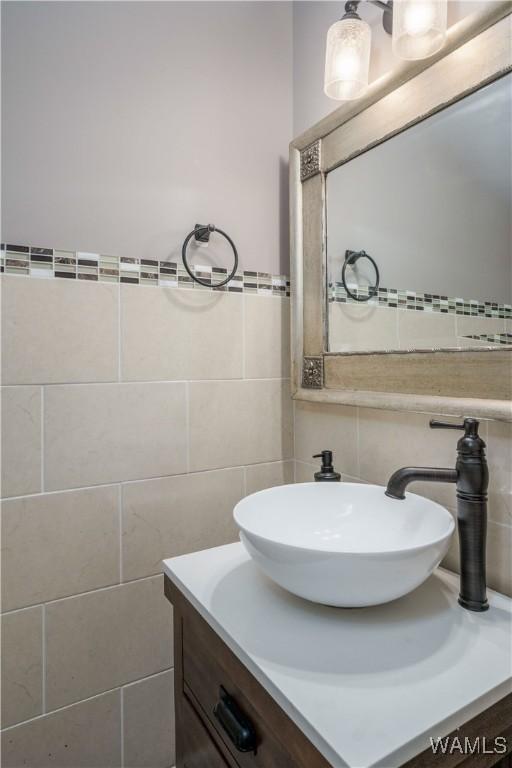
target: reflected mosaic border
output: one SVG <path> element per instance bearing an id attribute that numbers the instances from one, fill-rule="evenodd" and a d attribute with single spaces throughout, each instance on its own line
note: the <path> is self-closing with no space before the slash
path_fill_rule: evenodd
<path id="1" fill-rule="evenodd" d="M 483 302 L 471 299 L 411 291 L 404 289 L 384 288 L 380 287 L 377 294 L 364 303 L 370 306 L 380 306 L 428 312 L 432 312 L 489 318 L 512 319 L 512 305 L 488 301 Z M 328 302 L 333 302 L 357 304 L 362 304 L 349 296 L 341 283 L 336 282 L 335 284 L 329 284 Z M 365 298 L 369 296 L 369 288 L 349 285 L 351 292 L 358 297 Z"/>
<path id="2" fill-rule="evenodd" d="M 21 245 L 0 244 L 0 273 L 43 278 L 59 278 L 80 280 L 206 290 L 279 296 L 290 296 L 290 281 L 288 276 L 252 271 L 238 271 L 228 285 L 219 288 L 203 286 L 192 280 L 181 263 L 140 258 L 119 257 L 79 251 L 69 251 Z M 196 275 L 204 280 L 215 283 L 225 278 L 229 272 L 225 268 L 194 265 L 193 269 Z"/>
<path id="3" fill-rule="evenodd" d="M 496 344 L 504 345 L 508 345 L 512 346 L 512 334 L 504 332 L 505 333 L 487 334 L 476 334 L 465 336 L 464 338 L 472 339 L 491 343 Z"/>

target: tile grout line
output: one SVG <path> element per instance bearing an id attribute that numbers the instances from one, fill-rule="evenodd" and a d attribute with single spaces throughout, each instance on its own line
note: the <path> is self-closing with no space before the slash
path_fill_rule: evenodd
<path id="1" fill-rule="evenodd" d="M 58 494 L 80 492 L 104 488 L 110 488 L 120 485 L 127 485 L 181 477 L 188 475 L 196 475 L 220 472 L 225 472 L 235 469 L 242 469 L 246 466 L 257 466 L 271 464 L 276 464 L 294 459 L 293 457 L 285 458 L 271 459 L 243 464 L 214 467 L 195 470 L 191 471 L 165 475 L 159 475 L 148 477 L 141 477 L 133 479 L 115 479 L 109 482 L 95 484 L 75 487 L 63 488 L 41 492 L 12 496 L 6 496 L 1 498 L 2 501 L 13 501 L 42 496 L 49 496 Z"/>
<path id="2" fill-rule="evenodd" d="M 360 423 L 360 413 L 361 409 L 360 406 L 356 406 L 356 411 L 355 415 L 356 423 L 356 460 L 357 476 L 360 477 L 361 475 L 361 446 Z"/>
<path id="3" fill-rule="evenodd" d="M 174 665 L 164 669 L 136 679 L 113 687 L 78 700 L 50 710 L 44 713 L 5 727 L 1 732 L 3 733 L 35 721 L 43 719 L 45 716 L 50 715 L 64 711 L 79 705 L 126 688 L 170 672 L 174 670 Z"/>
<path id="4" fill-rule="evenodd" d="M 244 497 L 247 496 L 247 466 L 243 466 L 243 489 Z"/>
<path id="5" fill-rule="evenodd" d="M 244 294 L 242 297 L 242 379 L 246 381 L 246 297 Z"/>
<path id="6" fill-rule="evenodd" d="M 124 688 L 120 686 L 120 748 L 121 768 L 124 768 L 125 763 L 124 726 Z"/>
<path id="7" fill-rule="evenodd" d="M 120 381 L 116 380 L 86 381 L 74 381 L 68 382 L 64 381 L 50 382 L 52 381 L 4 384 L 0 385 L 0 389 L 8 389 L 39 386 L 57 388 L 61 387 L 114 386 L 152 385 L 165 384 L 182 384 L 186 383 L 209 384 L 228 383 L 249 381 L 254 382 L 263 382 L 290 381 L 290 376 L 258 377 L 253 377 L 245 379 L 239 376 L 230 378 L 194 379 L 137 379 Z"/>
<path id="8" fill-rule="evenodd" d="M 41 420 L 40 429 L 40 440 L 41 444 L 40 448 L 41 452 L 41 459 L 40 464 L 41 474 L 40 481 L 41 489 L 41 493 L 45 493 L 45 486 L 44 477 L 45 473 L 44 448 L 44 436 L 45 438 L 44 429 L 44 386 L 41 386 L 40 397 L 40 408 L 41 412 L 40 416 Z"/>
<path id="9" fill-rule="evenodd" d="M 292 418 L 293 432 L 292 436 L 293 454 L 293 482 L 296 483 L 297 479 L 297 470 L 296 447 L 296 400 L 292 399 Z"/>
<path id="10" fill-rule="evenodd" d="M 1 616 L 4 616 L 32 609 L 43 605 L 48 606 L 58 602 L 62 602 L 66 600 L 72 600 L 104 591 L 121 588 L 133 583 L 145 581 L 163 576 L 163 570 L 146 576 L 138 577 L 125 581 L 121 584 L 117 581 L 113 583 L 72 594 L 49 599 L 44 603 L 33 603 L 16 608 L 2 611 Z"/>
<path id="11" fill-rule="evenodd" d="M 118 300 L 117 323 L 118 349 L 118 379 L 120 383 L 122 380 L 122 364 L 121 341 L 122 336 L 121 331 L 122 316 L 121 309 L 121 282 L 118 285 Z"/>
<path id="12" fill-rule="evenodd" d="M 185 382 L 185 427 L 186 449 L 186 474 L 190 474 L 190 465 L 191 467 L 190 456 L 191 452 L 190 447 L 191 442 L 190 417 L 190 382 Z"/>
<path id="13" fill-rule="evenodd" d="M 42 610 L 42 711 L 44 715 L 47 710 L 47 690 L 46 671 L 47 673 L 46 653 L 47 649 L 46 636 L 46 603 L 41 606 Z"/>
<path id="14" fill-rule="evenodd" d="M 119 530 L 119 583 L 122 584 L 123 582 L 123 514 L 122 489 L 121 482 L 118 486 L 118 508 Z"/>

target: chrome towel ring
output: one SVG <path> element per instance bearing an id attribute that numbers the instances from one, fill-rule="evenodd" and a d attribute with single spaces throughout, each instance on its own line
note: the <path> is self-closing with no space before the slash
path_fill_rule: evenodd
<path id="1" fill-rule="evenodd" d="M 229 283 L 236 273 L 238 266 L 238 255 L 236 247 L 231 238 L 222 230 L 217 228 L 212 224 L 206 225 L 196 225 L 194 229 L 187 236 L 184 241 L 182 248 L 182 258 L 184 266 L 188 274 L 193 280 L 201 285 L 212 288 L 216 288 L 221 287 Z M 199 242 L 208 242 L 212 232 L 216 232 L 223 236 L 228 241 L 232 248 L 234 256 L 234 264 L 232 269 L 228 276 L 223 280 L 217 283 L 211 283 L 197 276 L 190 267 L 187 260 L 187 248 L 190 240 L 193 236 Z"/>
<path id="2" fill-rule="evenodd" d="M 357 252 L 349 250 L 346 250 L 345 255 L 345 260 L 343 264 L 341 277 L 343 286 L 348 296 L 354 300 L 360 302 L 365 302 L 374 296 L 378 294 L 378 292 L 380 281 L 380 275 L 378 267 L 374 259 L 363 250 Z M 346 270 L 347 266 L 355 264 L 360 258 L 365 258 L 369 260 L 375 269 L 376 277 L 375 285 L 369 287 L 368 296 L 359 296 L 351 291 L 348 287 L 346 280 Z"/>

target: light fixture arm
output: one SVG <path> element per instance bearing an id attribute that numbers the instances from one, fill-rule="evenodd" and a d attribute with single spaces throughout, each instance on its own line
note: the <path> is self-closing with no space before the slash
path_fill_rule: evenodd
<path id="1" fill-rule="evenodd" d="M 364 1 L 375 5 L 383 11 L 383 25 L 384 29 L 388 34 L 392 34 L 393 20 L 393 0 L 388 0 L 385 2 L 382 0 L 347 0 L 344 7 L 346 9 L 342 19 L 353 18 L 359 18 L 358 11 L 359 4 Z"/>

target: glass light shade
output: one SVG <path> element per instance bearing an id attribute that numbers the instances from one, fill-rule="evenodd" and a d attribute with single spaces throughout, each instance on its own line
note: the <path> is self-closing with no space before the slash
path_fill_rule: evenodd
<path id="1" fill-rule="evenodd" d="M 337 21 L 328 29 L 326 51 L 324 90 L 328 97 L 338 100 L 349 100 L 358 98 L 364 91 L 368 84 L 371 38 L 371 28 L 364 20 L 357 18 L 349 18 Z"/>
<path id="2" fill-rule="evenodd" d="M 413 60 L 427 58 L 432 55 L 441 48 L 446 38 L 447 22 L 447 0 L 396 0 L 393 4 L 393 22 L 392 45 L 394 54 L 402 59 Z"/>

